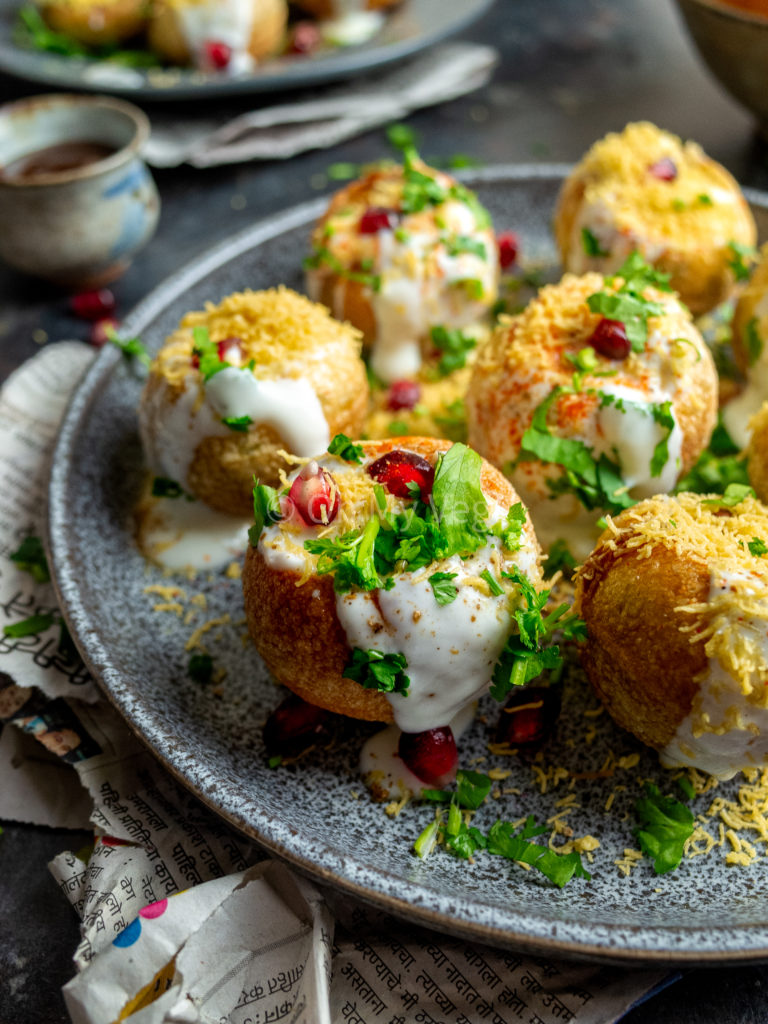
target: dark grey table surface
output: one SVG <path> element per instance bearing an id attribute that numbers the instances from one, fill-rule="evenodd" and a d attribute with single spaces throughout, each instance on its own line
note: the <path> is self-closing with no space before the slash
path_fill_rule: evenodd
<path id="1" fill-rule="evenodd" d="M 768 188 L 768 147 L 757 133 L 750 115 L 731 101 L 700 63 L 685 35 L 672 0 L 497 0 L 496 6 L 466 36 L 498 47 L 502 60 L 489 86 L 469 96 L 417 114 L 410 119 L 427 157 L 468 153 L 485 163 L 576 160 L 596 138 L 635 119 L 649 119 L 685 137 L 694 138 L 747 185 Z M 334 188 L 323 173 L 333 161 L 365 162 L 379 158 L 385 150 L 382 132 L 371 132 L 332 150 L 305 154 L 286 163 L 258 163 L 202 171 L 186 168 L 155 173 L 164 206 L 157 235 L 114 289 L 122 316 L 166 275 L 239 229 L 275 211 Z M 0 843 L 0 1024 L 57 1024 L 69 1020 L 59 990 L 72 974 L 71 956 L 78 937 L 77 921 L 47 872 L 46 861 L 63 849 L 79 849 L 90 835 L 5 822 Z M 768 1020 L 764 989 L 768 987 L 768 966 L 696 970 L 628 1014 L 625 1024 L 747 1024 Z M 86 337 L 86 327 L 68 314 L 65 297 L 51 287 L 0 268 L 0 379 L 37 350 L 43 338 Z M 258 98 L 196 108 L 224 119 L 261 102 Z M 0 76 L 0 99 L 6 100 L 44 90 Z"/>

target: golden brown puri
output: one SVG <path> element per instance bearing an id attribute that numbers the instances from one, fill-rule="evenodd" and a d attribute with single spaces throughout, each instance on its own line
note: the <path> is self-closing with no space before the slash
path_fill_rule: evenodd
<path id="1" fill-rule="evenodd" d="M 729 263 L 733 256 L 729 243 L 755 245 L 756 235 L 755 221 L 734 177 L 724 168 L 709 158 L 697 144 L 683 141 L 647 122 L 628 124 L 621 133 L 611 133 L 594 144 L 568 177 L 559 195 L 554 224 L 556 238 L 565 269 L 578 273 L 596 269 L 604 273 L 615 272 L 629 253 L 636 249 L 659 270 L 671 274 L 671 286 L 695 314 L 706 312 L 725 299 L 733 291 L 734 279 Z M 585 243 L 584 231 L 590 232 L 600 252 L 595 252 Z"/>
<path id="2" fill-rule="evenodd" d="M 679 631 L 681 626 L 690 625 L 690 616 L 678 610 L 682 606 L 707 600 L 710 580 L 708 565 L 693 557 L 681 558 L 675 551 L 658 545 L 648 558 L 639 558 L 637 552 L 622 547 L 620 540 L 616 551 L 604 544 L 609 535 L 605 532 L 593 553 L 580 570 L 577 579 L 576 605 L 587 626 L 587 639 L 581 649 L 582 662 L 595 691 L 614 720 L 652 748 L 662 749 L 673 737 L 681 720 L 689 713 L 697 686 L 694 679 L 708 664 L 703 644 L 691 645 L 690 634 Z"/>
<path id="3" fill-rule="evenodd" d="M 765 340 L 768 336 L 768 318 L 764 303 L 765 298 L 768 293 L 768 243 L 760 249 L 759 260 L 749 280 L 741 292 L 735 306 L 732 322 L 732 344 L 734 357 L 740 370 L 747 375 L 751 366 L 762 357 L 767 358 L 764 348 Z M 755 337 L 759 340 L 759 352 L 755 350 Z"/>
<path id="4" fill-rule="evenodd" d="M 343 678 L 342 674 L 350 656 L 350 648 L 336 612 L 336 596 L 331 575 L 312 575 L 300 585 L 301 576 L 298 572 L 270 567 L 258 548 L 249 546 L 242 575 L 245 609 L 249 631 L 255 646 L 275 678 L 308 702 L 347 716 L 366 720 L 388 722 L 393 720 L 390 704 L 384 694 L 366 689 L 354 680 Z M 450 442 L 437 438 L 410 438 L 362 442 L 365 455 L 373 459 L 399 448 L 419 454 L 434 464 L 439 453 L 450 448 Z M 483 463 L 481 482 L 486 497 L 509 507 L 518 500 L 513 488 L 502 474 L 488 463 Z"/>
<path id="5" fill-rule="evenodd" d="M 295 6 L 316 18 L 322 20 L 341 16 L 348 7 L 339 0 L 295 0 Z M 365 10 L 382 10 L 399 5 L 403 0 L 361 0 L 359 7 Z"/>
<path id="6" fill-rule="evenodd" d="M 52 30 L 63 33 L 84 44 L 94 46 L 119 44 L 142 32 L 147 21 L 147 0 L 74 0 L 53 0 L 41 4 L 41 13 Z"/>
<path id="7" fill-rule="evenodd" d="M 768 505 L 768 402 L 764 402 L 759 412 L 750 420 L 751 437 L 747 450 L 747 465 L 749 480 L 759 499 Z"/>
<path id="8" fill-rule="evenodd" d="M 186 38 L 176 9 L 186 4 L 189 0 L 155 0 L 148 26 L 148 37 L 150 48 L 170 63 L 185 65 L 192 63 L 194 55 L 190 53 Z M 254 15 L 250 38 L 246 48 L 251 57 L 257 60 L 276 54 L 281 50 L 284 41 L 288 12 L 285 0 L 252 0 L 254 7 Z"/>

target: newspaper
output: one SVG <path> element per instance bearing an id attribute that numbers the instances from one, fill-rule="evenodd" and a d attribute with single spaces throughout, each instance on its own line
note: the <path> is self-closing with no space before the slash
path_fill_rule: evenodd
<path id="1" fill-rule="evenodd" d="M 532 957 L 471 944 L 393 920 L 301 877 L 228 826 L 177 783 L 128 730 L 115 711 L 103 701 L 75 656 L 59 652 L 60 637 L 48 634 L 25 643 L 4 643 L 0 657 L 0 769 L 11 783 L 0 788 L 0 817 L 51 825 L 80 825 L 87 814 L 95 833 L 92 850 L 60 853 L 49 866 L 61 891 L 81 918 L 81 940 L 73 955 L 77 973 L 63 991 L 74 1024 L 97 1024 L 118 1019 L 137 1024 L 267 1024 L 284 1020 L 290 1024 L 473 1024 L 550 1023 L 607 1024 L 666 978 L 667 971 L 640 972 Z M 36 581 L 8 558 L 26 536 L 40 530 L 46 459 L 66 397 L 91 355 L 85 346 L 67 342 L 44 350 L 9 380 L 0 394 L 0 481 L 0 582 L 4 623 L 56 608 L 50 583 Z"/>

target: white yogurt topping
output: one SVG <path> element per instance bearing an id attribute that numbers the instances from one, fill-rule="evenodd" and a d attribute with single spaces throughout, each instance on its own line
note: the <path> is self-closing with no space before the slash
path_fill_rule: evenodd
<path id="1" fill-rule="evenodd" d="M 573 225 L 566 262 L 568 270 L 580 275 L 596 269 L 607 274 L 617 271 L 632 252 L 640 251 L 647 262 L 652 263 L 666 251 L 665 245 L 620 228 L 616 221 L 613 208 L 603 200 L 597 200 L 591 203 L 583 202 Z M 591 232 L 605 256 L 590 256 L 585 252 L 583 234 L 584 228 Z"/>
<path id="2" fill-rule="evenodd" d="M 710 658 L 690 712 L 680 724 L 673 739 L 660 753 L 661 763 L 667 767 L 692 766 L 722 779 L 728 779 L 744 768 L 765 766 L 768 761 L 768 709 L 750 701 L 742 691 L 740 683 L 714 658 Z M 731 644 L 746 643 L 759 651 L 759 664 L 750 681 L 754 686 L 763 687 L 768 679 L 768 638 L 766 620 L 746 617 L 735 606 L 726 606 L 728 619 L 720 628 L 735 632 Z M 709 600 L 713 602 L 725 589 L 740 588 L 747 594 L 756 594 L 755 580 L 742 571 L 733 573 L 712 569 Z M 768 607 L 768 595 L 760 600 Z"/>
<path id="3" fill-rule="evenodd" d="M 149 466 L 157 473 L 170 478 L 188 489 L 188 473 L 197 447 L 206 437 L 230 435 L 231 430 L 222 419 L 248 417 L 255 424 L 271 425 L 289 450 L 301 456 L 308 456 L 328 446 L 330 435 L 328 424 L 314 389 L 306 379 L 259 380 L 248 370 L 230 366 L 218 372 L 205 383 L 201 396 L 198 376 L 192 373 L 185 379 L 184 388 L 176 401 L 170 402 L 163 388 L 158 388 L 141 407 L 140 424 L 143 443 Z"/>
<path id="4" fill-rule="evenodd" d="M 231 49 L 230 63 L 223 72 L 230 75 L 251 71 L 257 64 L 248 51 L 256 11 L 258 4 L 257 0 L 203 0 L 184 4 L 174 9 L 182 32 L 195 64 L 205 70 L 210 70 L 206 52 L 206 42 L 222 42 Z"/>
<path id="5" fill-rule="evenodd" d="M 751 436 L 749 421 L 757 413 L 768 398 L 768 360 L 761 359 L 748 371 L 748 382 L 744 391 L 723 407 L 723 420 L 727 430 L 734 443 L 743 448 L 749 443 Z"/>
<path id="6" fill-rule="evenodd" d="M 149 498 L 149 507 L 144 506 L 138 525 L 138 545 L 145 557 L 167 569 L 180 572 L 188 569 L 213 571 L 222 569 L 243 553 L 248 544 L 248 530 L 252 520 L 241 520 L 213 510 L 199 501 L 190 501 L 182 498 Z"/>

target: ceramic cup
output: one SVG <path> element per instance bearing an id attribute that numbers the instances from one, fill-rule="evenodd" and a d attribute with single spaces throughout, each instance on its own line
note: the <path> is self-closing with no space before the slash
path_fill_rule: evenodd
<path id="1" fill-rule="evenodd" d="M 120 277 L 133 257 L 153 235 L 159 214 L 159 199 L 155 184 L 140 155 L 150 130 L 146 116 L 134 105 L 108 97 L 59 94 L 32 97 L 0 107 L 0 166 L 6 166 L 26 155 L 64 142 L 85 141 L 108 147 L 113 152 L 98 161 L 67 170 L 48 172 L 27 179 L 0 178 L 0 257 L 15 268 L 70 288 L 94 288 Z"/>

